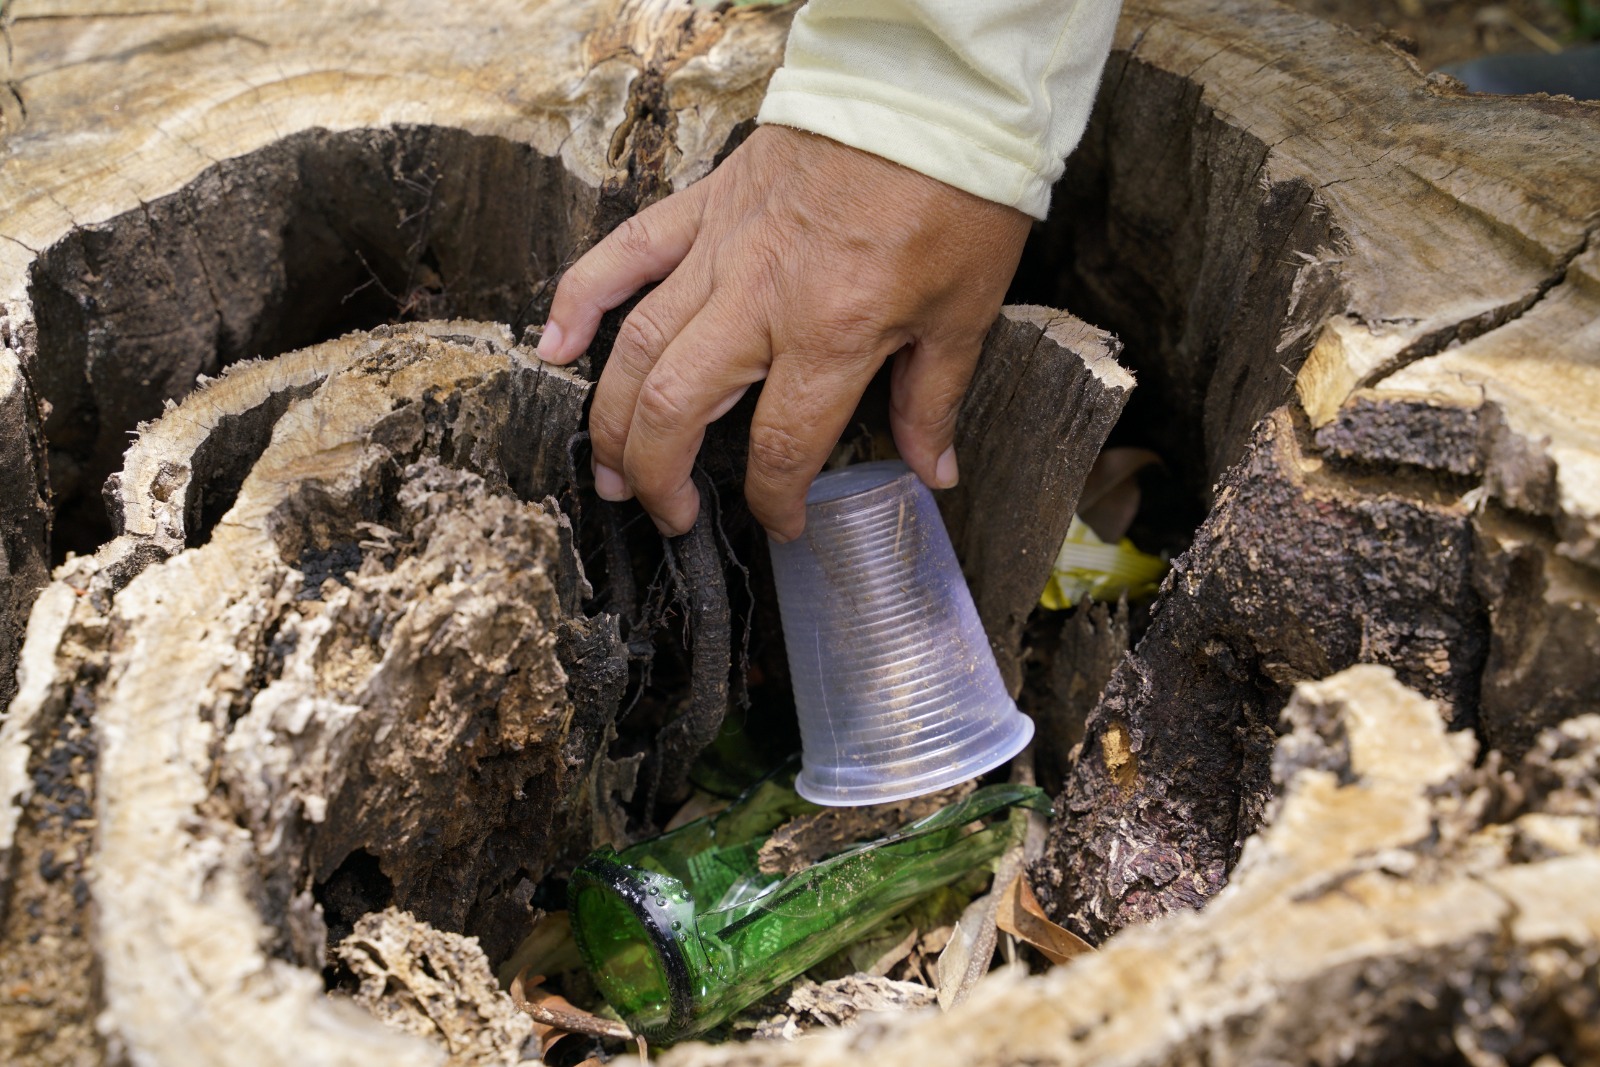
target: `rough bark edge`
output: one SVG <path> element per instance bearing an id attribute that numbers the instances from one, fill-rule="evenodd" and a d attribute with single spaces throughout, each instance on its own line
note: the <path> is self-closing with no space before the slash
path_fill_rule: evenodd
<path id="1" fill-rule="evenodd" d="M 1005 307 L 987 336 L 978 369 L 958 417 L 956 444 L 961 483 L 939 497 L 941 510 L 1008 688 L 1015 694 L 1021 686 L 1022 630 L 1044 587 L 1091 466 L 1134 387 L 1133 376 L 1115 361 L 1121 346 L 1113 337 L 1057 309 L 1026 305 Z"/>

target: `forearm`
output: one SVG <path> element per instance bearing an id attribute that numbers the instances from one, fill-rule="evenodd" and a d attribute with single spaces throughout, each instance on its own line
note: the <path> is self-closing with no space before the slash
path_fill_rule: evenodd
<path id="1" fill-rule="evenodd" d="M 795 19 L 783 68 L 774 75 L 759 120 L 808 130 L 897 162 L 966 191 L 1042 218 L 1048 209 L 1050 190 L 1087 121 L 1120 6 L 1117 0 L 811 0 Z"/>

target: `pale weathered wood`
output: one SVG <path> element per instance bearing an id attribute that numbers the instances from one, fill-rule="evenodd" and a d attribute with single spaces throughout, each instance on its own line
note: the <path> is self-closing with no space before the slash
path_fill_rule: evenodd
<path id="1" fill-rule="evenodd" d="M 445 1067 L 511 1067 L 524 1062 L 523 1045 L 534 1034 L 533 1018 L 521 1011 L 500 989 L 476 940 L 436 929 L 393 907 L 361 917 L 352 933 L 336 946 L 337 959 L 358 977 L 356 1001 L 390 1026 L 443 1045 L 450 1055 Z"/>
<path id="2" fill-rule="evenodd" d="M 576 563 L 554 508 L 520 503 L 499 466 L 505 441 L 567 440 L 579 425 L 587 385 L 510 347 L 505 327 L 444 323 L 355 335 L 270 362 L 239 365 L 146 428 L 115 485 L 126 532 L 45 590 L 24 658 L 23 691 L 6 721 L 0 745 L 35 775 L 19 806 L 28 832 L 7 840 L 17 880 L 8 887 L 6 977 L 49 1005 L 34 1017 L 8 1009 L 0 1039 L 38 1062 L 94 1062 L 93 1026 L 113 1047 L 145 1063 L 354 1062 L 363 1055 L 431 1063 L 427 1044 L 409 1045 L 325 1001 L 317 971 L 328 933 L 391 901 L 424 919 L 513 939 L 519 885 L 566 851 L 588 847 L 586 772 L 610 725 L 569 700 L 557 632 L 607 629 L 562 605 Z M 91 708 L 92 761 L 76 778 L 86 809 L 44 819 L 53 747 L 84 736 L 64 726 Z M 194 503 L 242 471 L 236 495 L 208 531 L 188 527 Z M 511 402 L 518 385 L 536 384 L 542 403 Z M 561 487 L 547 469 L 529 486 L 541 495 Z M 511 425 L 511 414 L 535 411 L 545 425 Z M 60 837 L 75 850 L 39 858 Z M 24 786 L 7 759 L 7 791 Z"/>

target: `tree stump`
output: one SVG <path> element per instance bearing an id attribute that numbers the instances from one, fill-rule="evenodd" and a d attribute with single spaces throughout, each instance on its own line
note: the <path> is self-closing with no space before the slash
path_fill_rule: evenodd
<path id="1" fill-rule="evenodd" d="M 1544 728 L 1594 706 L 1600 694 L 1600 557 L 1596 557 L 1600 446 L 1600 108 L 1563 99 L 1472 97 L 1388 45 L 1277 7 L 1229 0 L 1200 4 L 1128 2 L 1091 127 L 1056 195 L 1056 213 L 1020 273 L 1027 297 L 1068 307 L 1118 332 L 1141 386 L 1125 419 L 1197 488 L 1207 516 L 1159 596 L 1150 626 L 1090 717 L 1038 889 L 1060 918 L 1095 940 L 1130 922 L 1202 903 L 1222 885 L 1269 800 L 1276 717 L 1294 685 L 1358 663 L 1381 663 L 1438 704 L 1449 721 L 1515 760 Z"/>
<path id="2" fill-rule="evenodd" d="M 785 685 L 760 536 L 739 503 L 744 404 L 701 455 L 709 520 L 676 545 L 593 498 L 579 471 L 585 380 L 539 367 L 522 345 L 566 263 L 625 216 L 707 172 L 747 131 L 793 8 L 670 0 L 388 5 L 383 11 L 211 3 L 203 16 L 110 1 L 88 15 L 39 0 L 11 11 L 0 202 L 0 699 L 22 661 L 0 736 L 0 1059 L 44 1064 L 502 1061 L 516 1037 L 492 991 L 476 991 L 485 1041 L 381 1002 L 387 973 L 419 999 L 436 976 L 386 960 L 402 943 L 431 944 L 453 972 L 479 974 L 519 938 L 542 879 L 588 846 L 646 828 L 723 714 L 769 715 Z M 1057 915 L 1094 940 L 1232 888 L 1210 908 L 1122 935 L 1066 971 L 988 982 L 959 1014 L 873 1028 L 888 1063 L 969 1048 L 974 1061 L 1242 1062 L 1312 1049 L 1363 1059 L 1590 1057 L 1597 921 L 1575 888 L 1593 880 L 1593 723 L 1571 717 L 1600 698 L 1595 310 L 1600 116 L 1572 101 L 1471 99 L 1381 44 L 1256 0 L 1130 0 L 1093 125 L 1030 249 L 957 428 L 964 484 L 941 502 L 996 654 L 1014 690 L 1024 678 L 1025 624 L 1100 444 L 1140 380 L 1118 434 L 1158 447 L 1191 494 L 1199 530 L 1083 728 L 1036 886 Z M 328 943 L 350 932 L 369 1006 L 406 1035 L 323 993 Z M 848 1039 L 682 1056 L 787 1063 L 840 1052 Z M 1519 975 L 1516 1028 L 1479 1009 L 1505 974 Z M 1111 655 L 1102 638 L 1059 642 L 1092 651 L 1096 685 Z M 1364 932 L 1357 951 L 1316 939 L 1328 927 Z M 1041 733 L 1061 748 L 1079 736 L 1075 718 Z M 688 646 L 670 602 L 709 640 Z M 746 686 L 745 656 L 763 666 L 767 689 Z M 1151 1003 L 1185 1026 L 1146 1026 Z M 1044 305 L 1071 307 L 1118 340 Z"/>

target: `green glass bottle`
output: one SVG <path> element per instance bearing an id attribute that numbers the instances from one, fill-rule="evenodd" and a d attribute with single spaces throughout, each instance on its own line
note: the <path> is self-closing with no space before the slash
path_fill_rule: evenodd
<path id="1" fill-rule="evenodd" d="M 883 839 L 851 849 L 788 877 L 760 873 L 755 856 L 766 837 L 791 815 L 814 809 L 779 781 L 767 781 L 726 811 L 618 853 L 604 848 L 589 856 L 575 871 L 569 885 L 569 907 L 578 947 L 601 993 L 634 1031 L 656 1041 L 680 1040 L 716 1026 L 922 897 L 998 856 L 1017 836 L 1016 824 L 1007 815 L 1015 806 L 1049 811 L 1048 797 L 1038 788 L 1016 785 L 989 786 Z"/>

